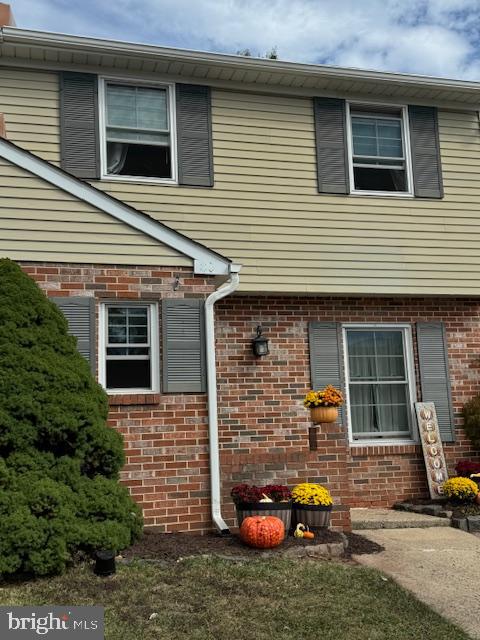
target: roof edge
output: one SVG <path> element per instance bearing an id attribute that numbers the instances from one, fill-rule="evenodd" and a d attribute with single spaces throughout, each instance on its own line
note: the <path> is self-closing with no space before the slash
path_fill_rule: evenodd
<path id="1" fill-rule="evenodd" d="M 377 71 L 373 70 L 301 63 L 242 56 L 152 45 L 50 32 L 20 29 L 7 26 L 1 28 L 0 41 L 12 45 L 36 46 L 111 54 L 125 54 L 130 56 L 157 59 L 173 57 L 181 61 L 201 64 L 228 65 L 246 70 L 251 69 L 276 73 L 292 72 L 301 75 L 315 76 L 319 77 L 395 83 L 405 85 L 472 92 L 480 91 L 480 82 L 453 79 L 424 75 Z"/>
<path id="2" fill-rule="evenodd" d="M 229 276 L 232 270 L 232 262 L 227 258 L 209 249 L 200 243 L 193 240 L 97 188 L 89 183 L 75 177 L 36 155 L 3 138 L 0 138 L 0 157 L 44 180 L 77 198 L 108 214 L 135 229 L 155 239 L 182 254 L 192 259 L 194 263 L 194 271 L 195 275 Z"/>

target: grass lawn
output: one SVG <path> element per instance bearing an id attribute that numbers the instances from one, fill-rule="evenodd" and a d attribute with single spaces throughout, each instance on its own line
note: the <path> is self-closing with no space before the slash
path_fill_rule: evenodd
<path id="1" fill-rule="evenodd" d="M 88 566 L 78 566 L 64 576 L 14 584 L 0 584 L 0 604 L 32 605 L 37 604 L 103 605 L 106 609 L 106 640 L 113 640 L 258 640 L 378 640 L 468 640 L 468 636 L 444 620 L 390 580 L 386 581 L 375 571 L 346 564 L 321 562 L 296 562 L 284 560 L 256 560 L 242 563 L 198 557 L 164 565 L 141 564 L 121 565 L 115 577 L 104 579 L 95 577 Z M 159 614 L 149 621 L 151 613 Z"/>

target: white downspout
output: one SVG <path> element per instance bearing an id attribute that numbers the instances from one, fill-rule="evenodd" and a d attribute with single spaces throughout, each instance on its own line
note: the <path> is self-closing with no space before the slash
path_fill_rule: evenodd
<path id="1" fill-rule="evenodd" d="M 214 304 L 219 300 L 233 293 L 239 285 L 239 273 L 241 265 L 232 264 L 229 281 L 207 297 L 205 301 L 206 362 L 207 374 L 208 412 L 209 438 L 210 468 L 211 512 L 213 522 L 222 535 L 229 534 L 229 529 L 222 516 L 221 509 L 220 472 L 218 426 L 217 392 L 214 320 Z"/>

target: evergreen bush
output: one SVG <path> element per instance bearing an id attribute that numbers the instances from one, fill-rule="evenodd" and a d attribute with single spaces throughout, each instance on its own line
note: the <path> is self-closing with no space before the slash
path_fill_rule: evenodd
<path id="1" fill-rule="evenodd" d="M 88 364 L 76 349 L 76 340 L 67 333 L 67 323 L 61 311 L 41 291 L 36 284 L 12 260 L 0 259 L 0 574 L 26 572 L 41 575 L 62 572 L 78 551 L 90 552 L 101 547 L 117 551 L 130 545 L 142 530 L 141 512 L 124 487 L 118 483 L 118 473 L 124 462 L 122 437 L 106 424 L 108 405 L 106 394 L 93 378 Z"/>

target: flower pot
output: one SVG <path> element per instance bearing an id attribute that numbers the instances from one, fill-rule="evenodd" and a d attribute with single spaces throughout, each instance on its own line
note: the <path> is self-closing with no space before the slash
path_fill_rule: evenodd
<path id="1" fill-rule="evenodd" d="M 319 406 L 317 407 L 311 407 L 310 410 L 311 415 L 311 419 L 313 423 L 331 423 L 336 421 L 338 417 L 338 407 L 331 407 Z"/>
<path id="2" fill-rule="evenodd" d="M 291 525 L 292 507 L 292 502 L 266 503 L 240 503 L 236 505 L 236 510 L 238 527 L 240 527 L 244 519 L 251 516 L 275 516 L 282 520 L 284 524 L 286 534 L 290 529 Z"/>
<path id="3" fill-rule="evenodd" d="M 293 526 L 295 527 L 298 523 L 302 523 L 310 528 L 328 528 L 330 524 L 330 519 L 332 508 L 332 506 L 314 505 L 306 505 L 297 503 L 293 503 L 293 508 L 294 522 Z"/>

